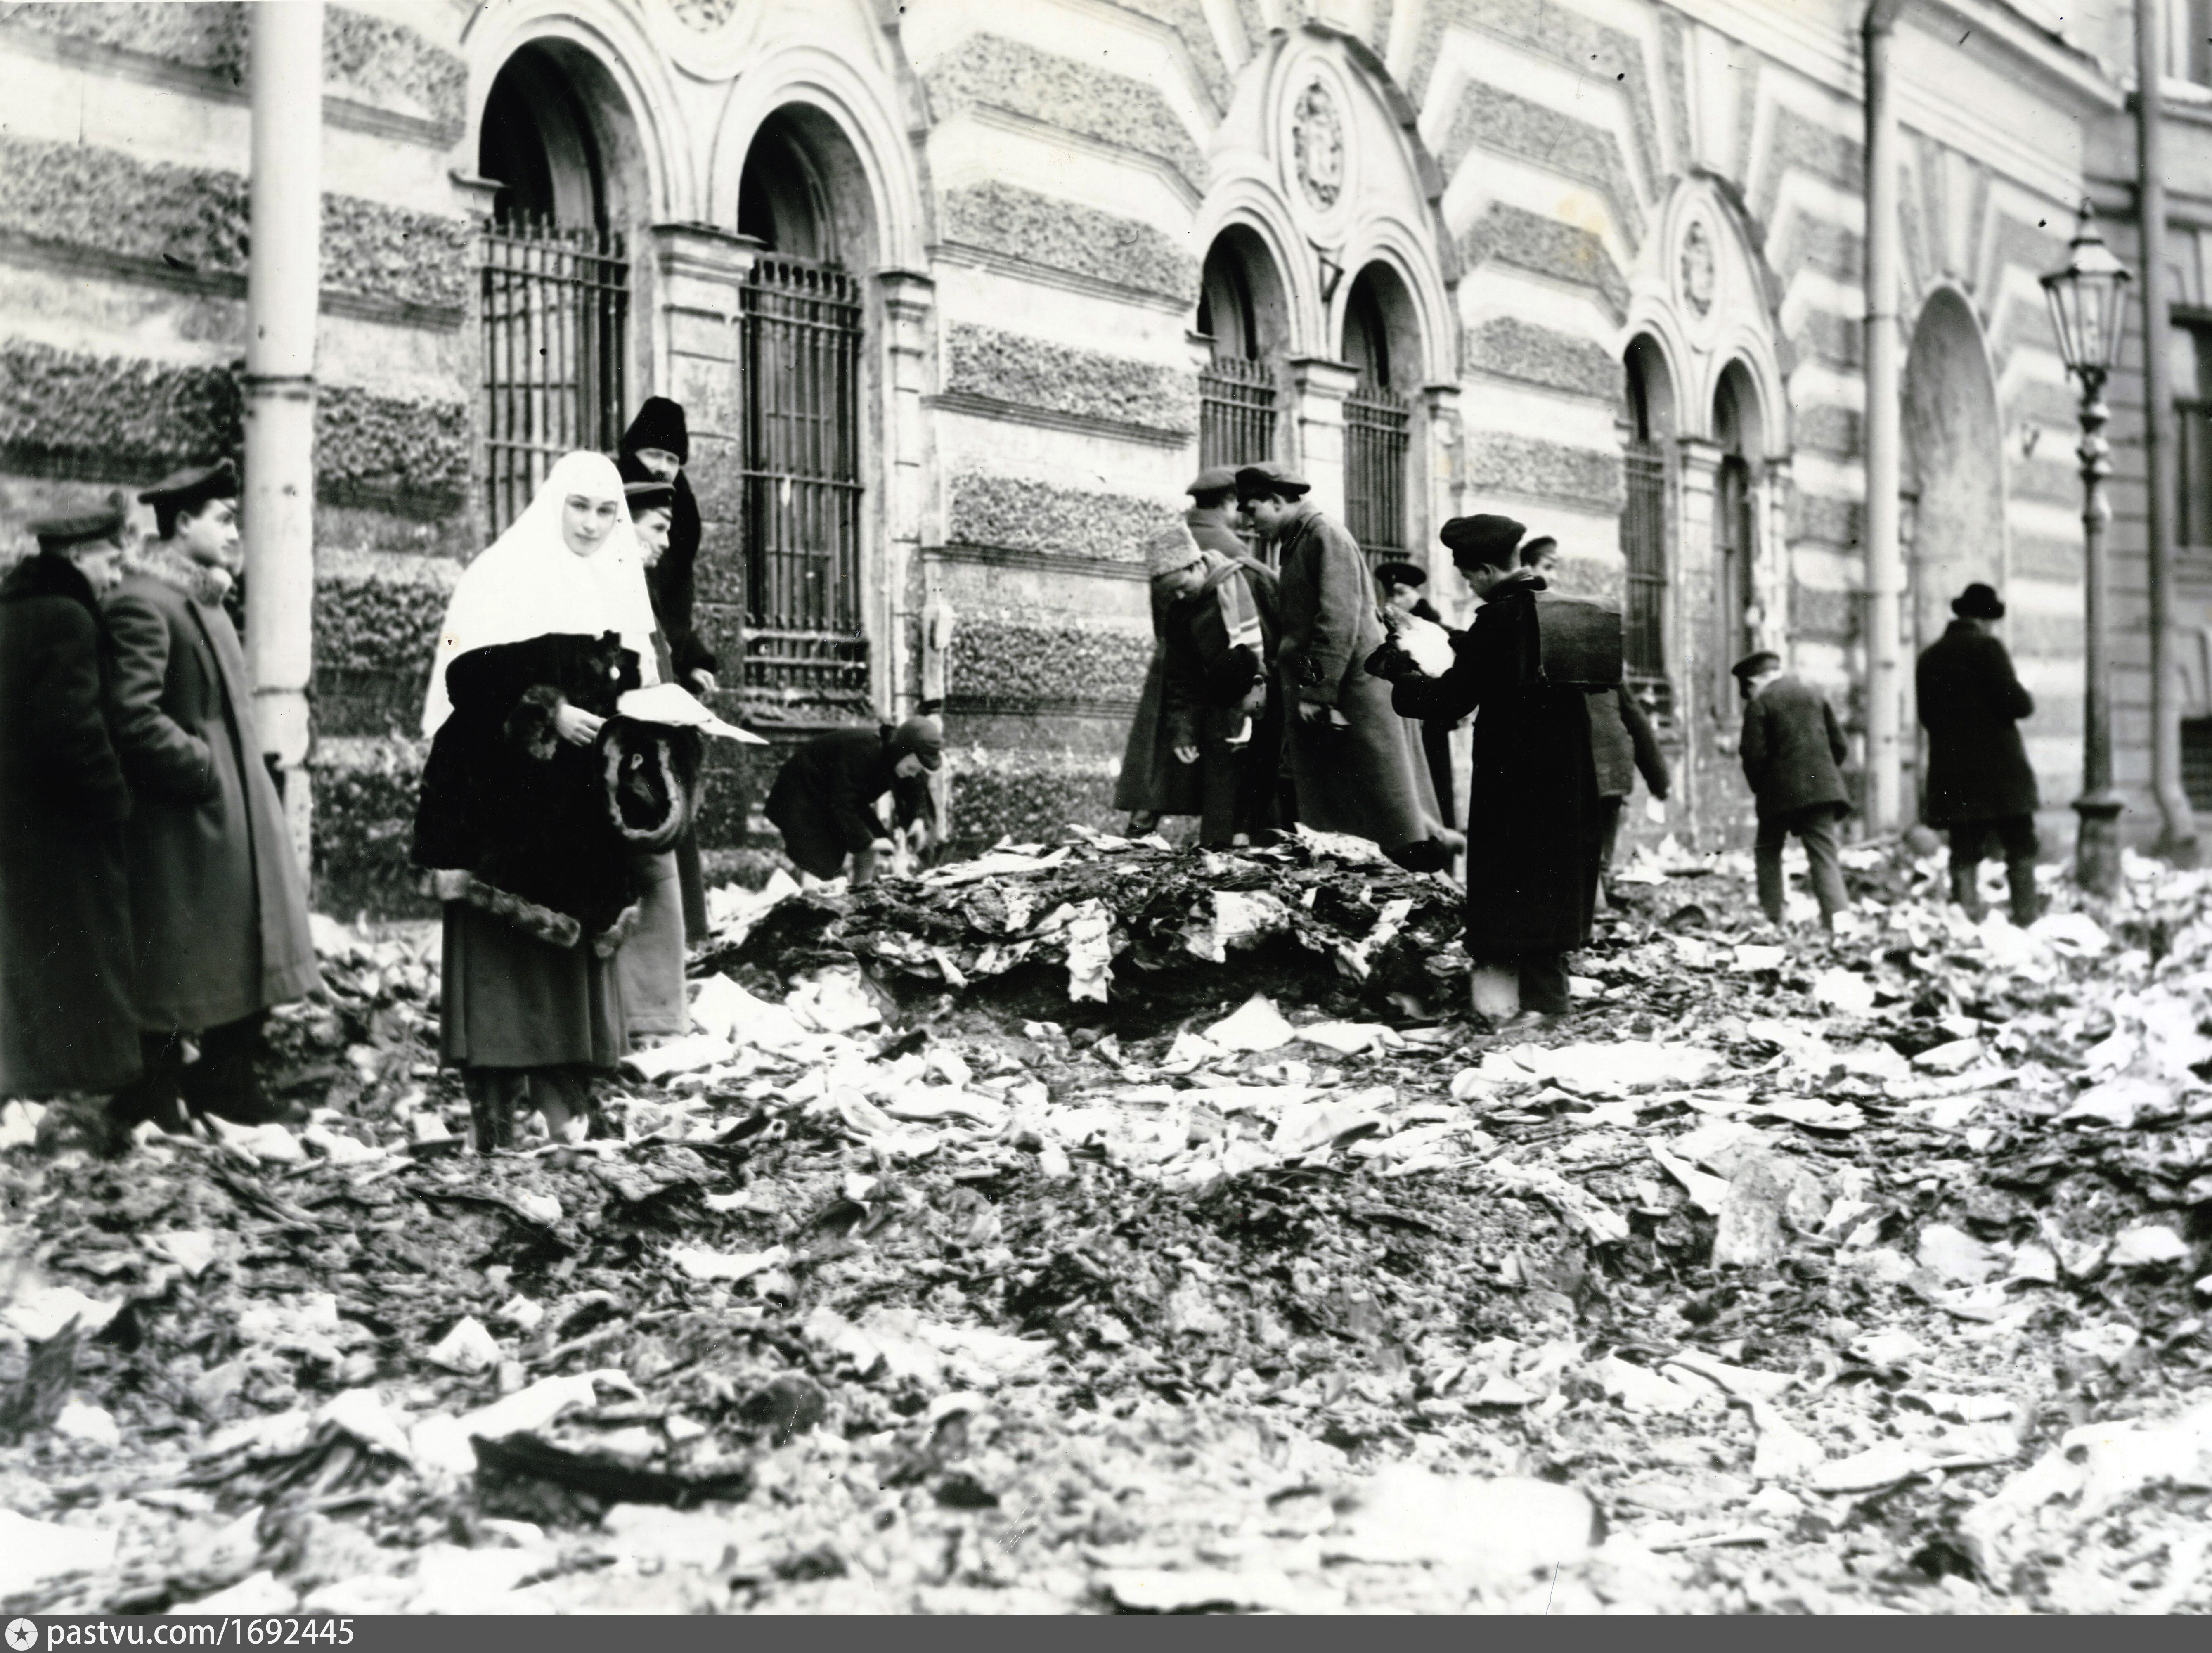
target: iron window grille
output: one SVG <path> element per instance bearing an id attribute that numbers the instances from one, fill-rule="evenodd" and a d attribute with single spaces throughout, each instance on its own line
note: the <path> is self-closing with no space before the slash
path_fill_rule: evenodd
<path id="1" fill-rule="evenodd" d="M 1406 477 L 1411 416 L 1409 398 L 1364 382 L 1346 397 L 1344 408 L 1345 432 L 1346 527 L 1375 563 L 1404 556 L 1406 538 Z"/>

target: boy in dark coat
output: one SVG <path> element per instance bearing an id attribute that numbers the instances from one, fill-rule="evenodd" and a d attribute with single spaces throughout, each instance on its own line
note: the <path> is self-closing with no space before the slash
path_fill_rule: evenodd
<path id="1" fill-rule="evenodd" d="M 1128 815 L 1129 834 L 1139 836 L 1156 829 L 1163 817 L 1204 813 L 1200 772 L 1174 761 L 1172 733 L 1166 727 L 1165 679 L 1167 613 L 1172 598 L 1155 584 L 1151 595 L 1154 646 L 1117 777 L 1112 807 Z M 1232 560 L 1250 555 L 1235 528 L 1235 475 L 1224 466 L 1203 469 L 1186 491 L 1193 501 L 1183 520 L 1198 546 Z"/>
<path id="2" fill-rule="evenodd" d="M 1444 870 L 1455 853 L 1443 823 L 1427 818 L 1414 744 L 1391 709 L 1389 690 L 1361 669 L 1384 638 L 1366 558 L 1346 532 L 1309 500 L 1310 485 L 1285 466 L 1248 465 L 1236 473 L 1240 502 L 1276 549 L 1279 629 L 1277 669 L 1285 707 L 1285 727 L 1300 822 L 1316 830 L 1369 838 L 1401 865 L 1417 872 Z"/>
<path id="3" fill-rule="evenodd" d="M 1731 668 L 1747 702 L 1740 744 L 1740 759 L 1756 799 L 1757 823 L 1754 854 L 1759 906 L 1771 922 L 1784 922 L 1785 884 L 1781 858 L 1787 836 L 1795 833 L 1805 846 L 1823 928 L 1832 927 L 1833 915 L 1848 904 L 1838 858 L 1838 823 L 1849 811 L 1849 795 L 1839 765 L 1849 750 L 1832 708 L 1819 691 L 1784 672 L 1778 654 L 1759 650 Z"/>
<path id="4" fill-rule="evenodd" d="M 0 583 L 0 1097 L 45 1097 L 75 1092 L 112 1093 L 138 1077 L 142 1067 L 132 994 L 131 935 L 125 827 L 131 800 L 104 719 L 102 638 L 97 594 L 116 583 L 126 529 L 127 500 L 117 493 L 104 509 L 30 524 L 40 548 Z"/>
<path id="5" fill-rule="evenodd" d="M 1537 605 L 1546 583 L 1516 559 L 1522 525 L 1501 516 L 1480 515 L 1447 521 L 1440 535 L 1483 605 L 1454 645 L 1455 662 L 1443 678 L 1427 678 L 1394 649 L 1377 650 L 1366 669 L 1394 680 L 1393 706 L 1401 716 L 1460 719 L 1474 713 L 1468 824 L 1467 951 L 1475 965 L 1471 989 L 1474 1013 L 1506 1027 L 1529 1025 L 1570 1008 L 1566 956 L 1589 942 L 1595 902 L 1600 819 L 1585 685 L 1549 680 Z"/>
<path id="6" fill-rule="evenodd" d="M 815 737 L 795 750 L 781 769 L 766 802 L 765 813 L 783 835 L 787 855 L 805 874 L 823 880 L 836 878 L 852 858 L 851 885 L 858 888 L 873 880 L 879 848 L 889 847 L 875 802 L 901 781 L 915 782 L 924 771 L 934 772 L 941 766 L 943 736 L 936 719 L 916 715 L 895 726 L 836 730 Z M 899 788 L 896 800 L 902 826 L 922 808 L 921 787 Z"/>
<path id="7" fill-rule="evenodd" d="M 1201 549 L 1189 530 L 1179 526 L 1158 535 L 1146 549 L 1153 586 L 1170 598 L 1164 625 L 1164 706 L 1170 748 L 1178 764 L 1198 769 L 1200 777 L 1200 843 L 1229 846 L 1272 825 L 1271 793 L 1279 757 L 1279 719 L 1271 715 L 1270 670 L 1274 654 L 1276 581 L 1269 569 L 1242 554 L 1234 558 Z"/>
<path id="8" fill-rule="evenodd" d="M 134 799 L 128 830 L 137 1000 L 146 1074 L 115 1099 L 111 1110 L 120 1124 L 174 1117 L 179 1095 L 201 1110 L 248 1122 L 270 1117 L 252 1066 L 267 1010 L 314 992 L 321 984 L 308 925 L 305 878 L 255 732 L 253 692 L 240 641 L 222 603 L 240 562 L 236 471 L 226 461 L 177 473 L 138 497 L 155 507 L 159 536 L 102 606 L 114 653 L 108 708 L 115 747 Z M 200 1061 L 185 1066 L 186 1039 L 198 1042 Z"/>
<path id="9" fill-rule="evenodd" d="M 1670 790 L 1670 773 L 1649 720 L 1625 683 L 1608 693 L 1591 694 L 1587 702 L 1601 811 L 1600 868 L 1601 879 L 1609 870 L 1620 821 L 1637 774 L 1641 773 L 1653 798 L 1664 800 Z"/>
<path id="10" fill-rule="evenodd" d="M 1951 605 L 1955 618 L 1943 635 L 1920 655 L 1916 674 L 1919 719 L 1929 732 L 1924 823 L 1949 832 L 1951 890 L 1970 917 L 1978 921 L 1985 911 L 1978 888 L 1978 868 L 1987 842 L 1996 836 L 2006 857 L 2012 921 L 2025 927 L 2039 915 L 2034 872 L 2039 848 L 2034 817 L 2040 797 L 2017 724 L 2034 711 L 2033 698 L 2019 681 L 2007 651 L 1991 629 L 2007 611 L 1993 587 L 1974 582 Z"/>

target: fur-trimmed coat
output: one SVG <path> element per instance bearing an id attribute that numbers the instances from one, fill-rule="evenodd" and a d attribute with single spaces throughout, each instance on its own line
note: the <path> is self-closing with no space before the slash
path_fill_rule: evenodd
<path id="1" fill-rule="evenodd" d="M 0 1096 L 42 1096 L 75 1091 L 112 1091 L 137 1076 L 141 1057 L 135 1017 L 125 828 L 131 800 L 103 717 L 102 634 L 96 600 L 86 577 L 65 557 L 36 554 L 20 563 L 0 585 Z"/>
<path id="2" fill-rule="evenodd" d="M 702 739 L 697 732 L 641 723 L 614 715 L 619 695 L 641 684 L 638 658 L 611 631 L 598 637 L 556 635 L 472 650 L 452 662 L 446 682 L 454 711 L 438 732 L 426 764 L 415 825 L 413 859 L 440 899 L 467 901 L 555 947 L 574 947 L 587 936 L 599 956 L 611 956 L 636 921 L 635 854 L 669 849 L 690 823 L 698 793 Z M 562 741 L 554 724 L 564 703 L 607 719 L 597 739 L 583 746 Z"/>
<path id="3" fill-rule="evenodd" d="M 321 984 L 309 927 L 306 880 L 255 729 L 253 690 L 240 641 L 222 602 L 229 580 L 162 543 L 139 555 L 133 571 L 101 605 L 113 655 L 108 708 L 115 748 L 134 799 L 127 829 L 138 1017 L 146 1032 L 202 1031 L 305 996 Z"/>

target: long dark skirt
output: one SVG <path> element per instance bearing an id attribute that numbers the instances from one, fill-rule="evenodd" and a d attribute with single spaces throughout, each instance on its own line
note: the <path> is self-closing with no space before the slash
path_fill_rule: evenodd
<path id="1" fill-rule="evenodd" d="M 629 1036 L 618 972 L 586 944 L 564 950 L 538 940 L 474 907 L 455 901 L 446 904 L 443 935 L 441 1054 L 448 1063 L 466 1067 L 534 1068 L 570 1065 L 611 1069 L 629 1049 Z"/>

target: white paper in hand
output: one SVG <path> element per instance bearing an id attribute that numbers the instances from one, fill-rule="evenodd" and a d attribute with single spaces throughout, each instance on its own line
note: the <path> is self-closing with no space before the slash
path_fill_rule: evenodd
<path id="1" fill-rule="evenodd" d="M 1408 613 L 1400 616 L 1395 623 L 1396 640 L 1400 649 L 1411 659 L 1425 676 L 1440 679 L 1451 670 L 1455 658 L 1449 634 L 1441 627 L 1420 617 Z"/>
<path id="2" fill-rule="evenodd" d="M 768 744 L 767 739 L 726 722 L 680 684 L 665 683 L 624 692 L 617 700 L 617 714 L 640 721 L 672 726 L 696 727 L 705 732 L 744 744 Z"/>

